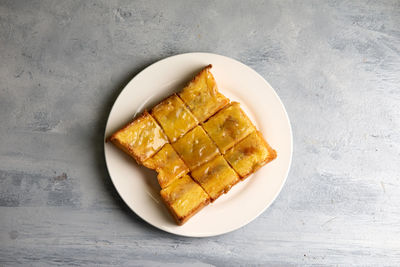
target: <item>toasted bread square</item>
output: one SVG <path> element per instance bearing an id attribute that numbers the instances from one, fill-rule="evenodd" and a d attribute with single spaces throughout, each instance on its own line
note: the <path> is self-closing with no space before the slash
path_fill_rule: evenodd
<path id="1" fill-rule="evenodd" d="M 189 172 L 189 169 L 183 161 L 178 155 L 170 144 L 165 144 L 163 148 L 159 151 L 152 157 L 144 161 L 142 164 L 148 168 L 156 170 L 158 174 L 157 178 L 161 188 L 164 188 L 171 184 L 173 181 L 181 177 Z"/>
<path id="2" fill-rule="evenodd" d="M 158 122 L 161 126 L 171 142 L 175 142 L 178 138 L 182 136 L 197 125 L 198 123 L 197 119 L 194 116 L 186 107 L 186 106 L 178 96 L 174 94 L 163 101 L 153 108 L 151 114 Z"/>
<path id="3" fill-rule="evenodd" d="M 176 142 L 172 144 L 174 148 L 191 170 L 192 170 L 211 159 L 219 154 L 219 150 L 206 133 L 200 126 L 198 126 L 190 131 Z"/>
<path id="4" fill-rule="evenodd" d="M 232 186 L 236 184 L 240 179 L 236 172 L 233 170 L 222 156 L 218 156 L 197 168 L 191 172 L 192 177 L 200 184 L 202 188 L 206 191 L 213 201 L 217 199 L 221 195 L 228 192 Z"/>
<path id="5" fill-rule="evenodd" d="M 168 140 L 163 131 L 151 115 L 145 110 L 142 115 L 125 126 L 113 134 L 109 139 L 112 142 L 121 149 L 136 159 L 137 163 L 141 163 L 152 156 L 168 142 Z"/>
<path id="6" fill-rule="evenodd" d="M 227 152 L 224 156 L 225 158 L 239 175 L 244 178 L 253 173 L 262 166 L 276 158 L 276 151 L 272 149 L 264 139 L 259 131 L 255 131 L 249 135 L 229 150 Z"/>
<path id="7" fill-rule="evenodd" d="M 218 147 L 223 154 L 231 147 L 249 134 L 255 130 L 255 128 L 250 120 L 243 111 L 240 107 L 240 103 L 234 102 L 229 105 L 210 118 L 207 122 L 204 123 L 203 127 Z"/>
<path id="8" fill-rule="evenodd" d="M 161 190 L 160 194 L 166 205 L 171 213 L 174 217 L 178 224 L 181 225 L 210 202 L 210 199 L 206 192 L 195 182 L 187 175 L 174 181 L 171 185 Z"/>
<path id="9" fill-rule="evenodd" d="M 190 109 L 195 116 L 199 122 L 203 122 L 227 104 L 229 103 L 229 99 L 228 99 L 220 93 L 218 91 L 217 85 L 213 76 L 209 70 L 213 65 L 208 65 L 185 87 L 179 95 L 180 97 Z"/>

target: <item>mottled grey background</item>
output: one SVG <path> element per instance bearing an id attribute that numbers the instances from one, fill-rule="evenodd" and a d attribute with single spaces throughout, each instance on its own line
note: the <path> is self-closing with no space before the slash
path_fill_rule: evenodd
<path id="1" fill-rule="evenodd" d="M 400 265 L 400 1 L 98 1 L 0 1 L 0 265 L 138 265 L 180 266 L 239 265 L 255 264 L 268 265 Z M 213 52 L 235 58 L 252 67 L 270 82 L 280 96 L 291 118 L 294 135 L 293 163 L 286 185 L 274 204 L 256 220 L 239 230 L 222 236 L 200 239 L 179 237 L 159 231 L 142 221 L 124 205 L 111 184 L 103 158 L 103 134 L 107 116 L 113 102 L 125 84 L 144 67 L 165 57 L 191 51 Z"/>

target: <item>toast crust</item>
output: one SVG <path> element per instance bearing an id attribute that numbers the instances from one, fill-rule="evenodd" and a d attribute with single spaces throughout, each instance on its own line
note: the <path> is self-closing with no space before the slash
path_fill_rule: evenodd
<path id="1" fill-rule="evenodd" d="M 180 226 L 187 222 L 187 221 L 197 213 L 200 211 L 210 203 L 210 202 L 209 198 L 208 200 L 201 203 L 187 215 L 183 217 L 178 217 L 176 213 L 174 211 L 170 204 L 163 199 L 164 203 L 167 208 L 167 209 L 174 219 L 179 226 L 180 224 Z"/>

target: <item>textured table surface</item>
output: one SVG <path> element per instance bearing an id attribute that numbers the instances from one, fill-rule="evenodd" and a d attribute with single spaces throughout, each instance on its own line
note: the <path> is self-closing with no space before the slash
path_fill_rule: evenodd
<path id="1" fill-rule="evenodd" d="M 82 1 L 0 1 L 0 266 L 17 265 L 139 265 L 181 266 L 238 265 L 256 264 L 267 265 L 400 265 L 400 1 L 280 1 L 265 3 L 258 1 Z M 193 51 L 212 52 L 232 57 L 252 67 L 270 82 L 280 96 L 288 111 L 292 124 L 294 136 L 293 164 L 284 189 L 272 206 L 257 219 L 243 228 L 225 235 L 201 239 L 179 237 L 157 230 L 141 220 L 124 205 L 110 182 L 103 158 L 103 134 L 107 116 L 116 97 L 127 82 L 146 66 L 168 56 Z"/>

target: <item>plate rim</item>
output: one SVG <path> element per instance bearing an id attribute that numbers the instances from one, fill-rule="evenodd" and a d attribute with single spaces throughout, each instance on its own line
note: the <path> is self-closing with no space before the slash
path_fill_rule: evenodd
<path id="1" fill-rule="evenodd" d="M 269 208 L 275 201 L 280 194 L 287 180 L 291 168 L 293 156 L 293 133 L 290 119 L 287 111 L 281 99 L 275 90 L 263 76 L 249 66 L 233 58 L 219 54 L 204 52 L 189 52 L 187 53 L 178 54 L 166 57 L 150 64 L 135 75 L 125 85 L 119 93 L 117 97 L 114 101 L 108 114 L 105 126 L 103 140 L 103 150 L 106 168 L 112 183 L 119 196 L 129 208 L 134 213 L 142 220 L 156 228 L 171 234 L 187 237 L 209 237 L 223 235 L 238 230 L 251 222 L 257 218 Z M 115 106 L 125 89 L 146 71 L 155 65 L 177 57 L 188 56 L 200 56 L 203 55 L 221 57 L 241 65 L 249 70 L 258 77 L 271 88 L 274 95 L 282 108 L 288 127 L 290 139 L 290 152 L 288 164 L 284 177 L 281 184 L 270 202 L 254 216 L 246 220 L 240 225 L 229 230 L 213 234 L 194 234 L 180 233 L 172 231 L 167 227 L 163 227 L 152 222 L 143 217 L 134 210 L 126 199 L 120 193 L 110 172 L 107 160 L 106 149 L 107 130 L 112 112 Z"/>

